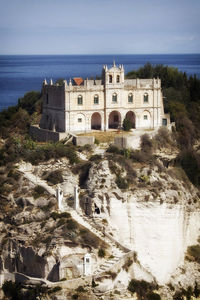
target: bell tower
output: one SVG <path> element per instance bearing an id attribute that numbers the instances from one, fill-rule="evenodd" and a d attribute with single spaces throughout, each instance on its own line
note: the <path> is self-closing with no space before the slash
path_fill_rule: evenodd
<path id="1" fill-rule="evenodd" d="M 103 68 L 102 75 L 104 85 L 109 85 L 113 87 L 115 85 L 120 85 L 124 83 L 124 69 L 123 65 L 116 66 L 115 61 L 113 61 L 113 65 L 109 70 L 106 64 Z"/>

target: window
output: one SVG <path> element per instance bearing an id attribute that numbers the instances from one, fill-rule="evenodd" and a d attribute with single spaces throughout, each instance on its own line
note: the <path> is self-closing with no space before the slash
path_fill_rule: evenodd
<path id="1" fill-rule="evenodd" d="M 146 115 L 144 115 L 144 120 L 148 120 L 148 116 Z"/>
<path id="2" fill-rule="evenodd" d="M 133 103 L 133 94 L 132 93 L 128 95 L 128 103 Z"/>
<path id="3" fill-rule="evenodd" d="M 116 103 L 117 101 L 117 94 L 115 92 L 112 96 L 112 102 Z"/>
<path id="4" fill-rule="evenodd" d="M 144 95 L 144 103 L 148 103 L 148 94 L 146 92 Z"/>
<path id="5" fill-rule="evenodd" d="M 78 98 L 78 105 L 82 105 L 83 103 L 83 99 L 81 95 L 79 95 Z"/>
<path id="6" fill-rule="evenodd" d="M 162 126 L 167 126 L 167 119 L 162 119 Z"/>
<path id="7" fill-rule="evenodd" d="M 46 102 L 48 105 L 49 101 L 48 94 L 46 94 Z"/>
<path id="8" fill-rule="evenodd" d="M 81 123 L 82 122 L 82 118 L 78 118 L 78 123 Z"/>
<path id="9" fill-rule="evenodd" d="M 89 263 L 90 262 L 89 258 L 86 258 L 86 263 Z"/>
<path id="10" fill-rule="evenodd" d="M 99 97 L 100 96 L 96 95 L 94 97 L 94 104 L 99 104 Z"/>
<path id="11" fill-rule="evenodd" d="M 120 77 L 121 76 L 117 75 L 116 82 L 119 83 L 120 81 Z"/>
<path id="12" fill-rule="evenodd" d="M 109 75 L 109 83 L 112 83 L 112 75 Z"/>

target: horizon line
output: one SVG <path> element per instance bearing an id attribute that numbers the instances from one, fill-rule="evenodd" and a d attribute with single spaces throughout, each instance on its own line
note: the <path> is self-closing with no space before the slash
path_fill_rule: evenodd
<path id="1" fill-rule="evenodd" d="M 108 55 L 106 56 L 121 55 L 200 55 L 200 51 L 199 53 L 180 53 L 176 52 L 178 53 L 115 53 L 99 54 L 101 53 L 95 54 L 89 54 L 91 53 L 83 54 L 79 53 L 79 54 L 60 54 L 61 53 L 57 54 L 33 54 L 0 54 L 0 56 L 33 56 L 51 56 L 55 55 L 57 56 L 61 55 L 70 56 L 89 56 L 87 55 L 94 56 L 101 56 Z"/>

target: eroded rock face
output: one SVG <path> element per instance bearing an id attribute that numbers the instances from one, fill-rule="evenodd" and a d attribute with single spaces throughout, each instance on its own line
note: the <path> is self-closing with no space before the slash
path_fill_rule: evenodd
<path id="1" fill-rule="evenodd" d="M 189 183 L 173 175 L 173 169 L 169 173 L 164 166 L 160 172 L 157 167 L 135 166 L 136 175 L 128 190 L 122 190 L 117 186 L 115 174 L 111 173 L 107 159 L 93 165 L 90 169 L 87 184 L 87 189 L 82 190 L 90 199 L 91 211 L 103 220 L 102 224 L 106 227 L 106 231 L 124 246 L 135 251 L 137 255 L 137 264 L 133 264 L 130 273 L 120 272 L 116 286 L 126 286 L 131 277 L 148 281 L 156 280 L 160 284 L 168 283 L 177 268 L 183 265 L 185 253 L 188 246 L 196 243 L 199 235 L 200 221 L 199 198 L 197 190 Z M 34 200 L 29 194 L 30 199 L 26 197 L 15 202 L 20 209 L 18 213 L 12 216 L 15 222 L 12 229 L 5 226 L 3 236 L 7 239 L 6 230 L 8 230 L 11 240 L 17 239 L 17 243 L 9 244 L 7 249 L 3 249 L 0 260 L 0 270 L 7 272 L 20 272 L 32 277 L 45 278 L 51 281 L 57 281 L 63 278 L 69 279 L 81 276 L 83 268 L 82 258 L 87 250 L 75 246 L 71 248 L 65 246 L 66 236 L 62 238 L 62 229 L 57 226 L 57 222 L 50 217 L 51 207 L 55 211 L 55 199 L 51 200 L 53 205 L 47 210 L 42 209 L 51 201 L 47 198 Z M 67 186 L 66 194 L 73 195 L 73 186 L 78 182 L 76 177 L 72 183 L 73 175 L 68 167 L 65 176 L 66 181 L 63 185 Z M 39 244 L 35 242 L 38 232 L 42 233 Z M 45 246 L 52 237 L 54 241 L 49 248 Z M 128 176 L 127 170 L 121 170 L 121 176 Z M 105 285 L 113 287 L 113 282 L 109 281 Z M 196 272 L 191 280 L 196 280 Z M 120 162 L 116 165 L 120 170 Z M 41 243 L 47 239 L 47 243 Z M 186 272 L 188 278 L 190 273 Z M 23 243 L 20 244 L 20 238 Z"/>
<path id="2" fill-rule="evenodd" d="M 121 243 L 136 251 L 138 259 L 141 263 L 156 279 L 158 283 L 163 284 L 167 282 L 172 274 L 178 266 L 184 263 L 184 254 L 188 246 L 196 243 L 199 235 L 200 221 L 200 212 L 187 212 L 182 206 L 178 205 L 171 207 L 170 205 L 157 203 L 138 203 L 131 199 L 127 202 L 123 203 L 113 198 L 110 203 L 110 222 L 116 229 L 115 237 L 117 236 Z M 139 271 L 137 276 L 140 277 Z"/>
<path id="3" fill-rule="evenodd" d="M 19 249 L 19 254 L 17 257 L 16 263 L 17 269 L 18 272 L 23 273 L 29 276 L 33 277 L 44 278 L 45 276 L 45 266 L 47 262 L 46 259 L 40 256 L 30 247 L 24 248 L 26 247 L 23 247 Z"/>
<path id="4" fill-rule="evenodd" d="M 188 246 L 195 244 L 200 234 L 200 215 L 198 191 L 189 183 L 175 178 L 164 168 L 159 173 L 156 168 L 149 170 L 148 168 L 136 169 L 138 184 L 134 186 L 131 190 L 125 191 L 120 190 L 115 183 L 114 175 L 110 173 L 108 162 L 105 161 L 97 167 L 91 168 L 88 183 L 88 190 L 95 192 L 94 201 L 98 207 L 101 207 L 101 217 L 108 221 L 107 230 L 122 244 L 137 253 L 137 257 L 141 265 L 156 279 L 159 284 L 164 284 L 168 282 L 171 276 L 177 267 L 184 264 L 185 252 Z M 143 271 L 136 268 L 134 276 L 139 279 L 146 279 L 143 275 Z M 99 185 L 104 177 L 104 187 L 100 189 Z M 171 174 L 174 175 L 172 169 Z M 141 178 L 143 182 L 141 186 Z"/>

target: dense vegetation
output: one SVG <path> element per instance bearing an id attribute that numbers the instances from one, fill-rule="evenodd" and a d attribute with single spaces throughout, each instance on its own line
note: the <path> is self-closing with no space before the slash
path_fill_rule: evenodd
<path id="1" fill-rule="evenodd" d="M 133 280 L 133 279 L 129 282 L 128 289 L 129 291 L 133 293 L 136 293 L 138 297 L 138 299 L 145 300 L 158 300 L 162 298 L 158 295 L 159 294 L 152 292 L 158 288 L 158 286 L 152 283 L 147 282 L 143 280 L 139 281 L 140 280 Z"/>
<path id="2" fill-rule="evenodd" d="M 36 124 L 39 120 L 39 119 L 41 112 L 41 105 L 42 101 L 40 92 L 33 91 L 25 94 L 23 98 L 19 98 L 18 103 L 16 106 L 12 106 L 7 109 L 0 112 L 0 137 L 4 138 L 8 138 L 11 134 L 16 133 L 28 133 L 29 126 L 32 124 Z"/>
<path id="3" fill-rule="evenodd" d="M 48 297 L 46 296 L 52 294 L 61 290 L 61 287 L 57 286 L 56 286 L 52 288 L 47 287 L 40 284 L 38 284 L 34 286 L 29 286 L 28 288 L 24 285 L 20 283 L 16 282 L 9 281 L 5 281 L 5 282 L 2 287 L 2 291 L 3 290 L 5 295 L 11 300 L 30 300 L 41 299 L 41 297 Z"/>

